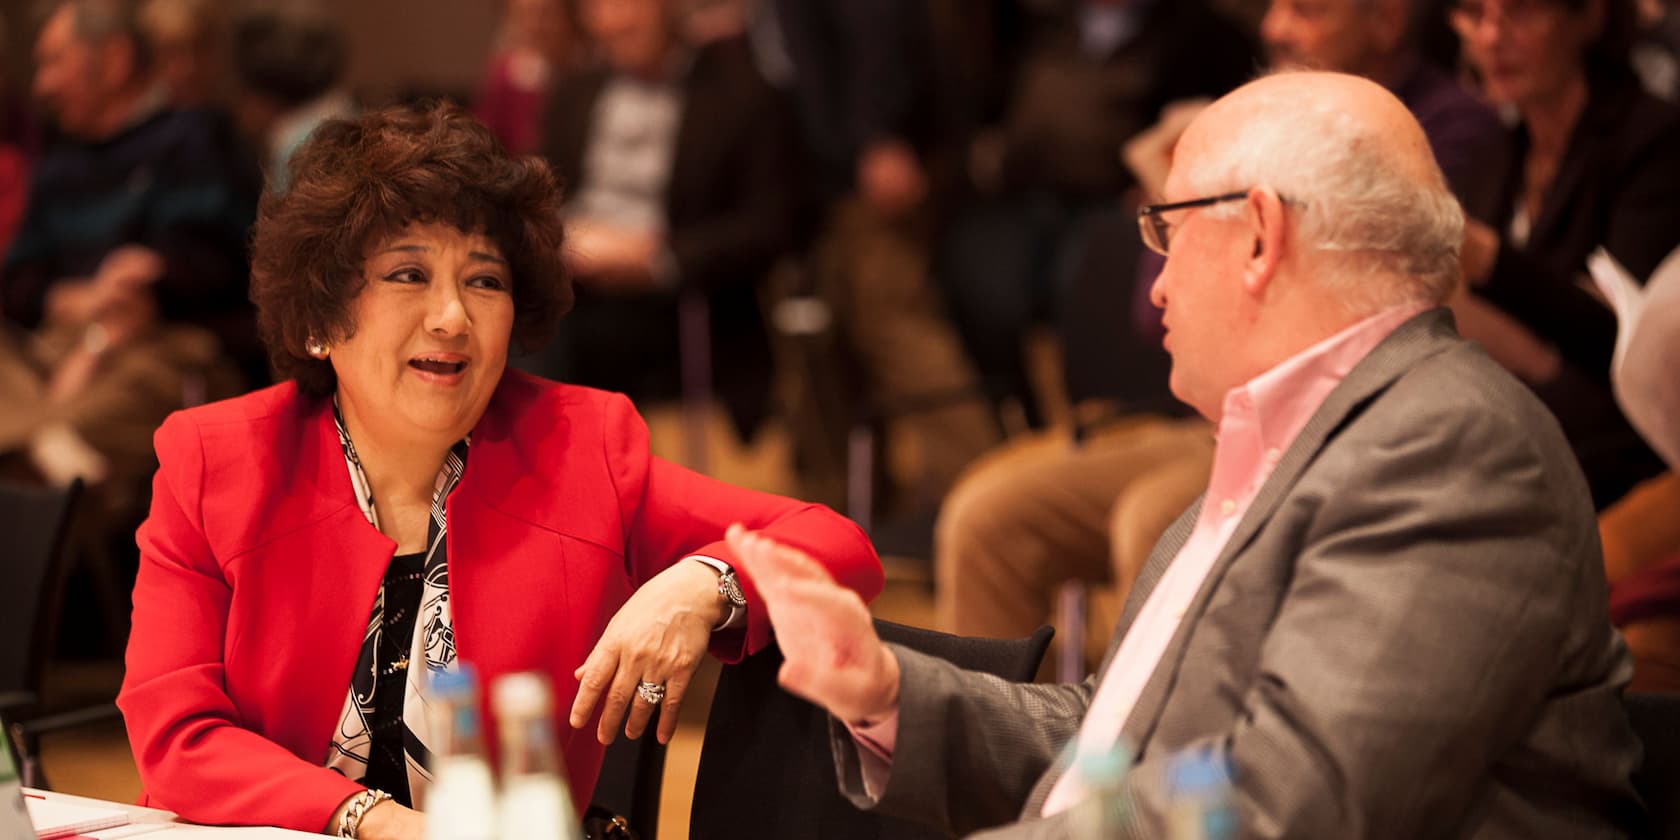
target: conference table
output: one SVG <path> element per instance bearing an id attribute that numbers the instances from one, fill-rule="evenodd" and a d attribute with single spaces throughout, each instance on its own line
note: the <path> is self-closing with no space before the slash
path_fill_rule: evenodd
<path id="1" fill-rule="evenodd" d="M 268 827 L 224 827 L 200 825 L 182 822 L 174 812 L 47 791 L 24 788 L 25 795 L 70 804 L 119 809 L 128 813 L 129 824 L 85 833 L 77 837 L 114 840 L 118 838 L 143 837 L 147 840 L 260 840 L 296 840 L 300 838 L 314 838 L 320 840 L 321 835 Z"/>

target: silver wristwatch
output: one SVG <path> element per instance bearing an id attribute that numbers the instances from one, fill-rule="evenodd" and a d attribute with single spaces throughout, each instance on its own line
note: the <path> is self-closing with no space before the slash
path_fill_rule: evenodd
<path id="1" fill-rule="evenodd" d="M 714 628 L 714 631 L 732 628 L 743 624 L 745 620 L 747 603 L 738 579 L 733 569 L 727 563 L 712 557 L 701 555 L 692 555 L 689 559 L 695 560 L 713 568 L 719 574 L 717 589 L 722 600 L 729 605 L 729 613 L 723 622 Z"/>

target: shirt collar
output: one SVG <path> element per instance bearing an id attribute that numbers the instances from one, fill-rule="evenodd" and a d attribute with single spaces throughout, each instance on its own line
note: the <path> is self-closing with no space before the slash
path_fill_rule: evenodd
<path id="1" fill-rule="evenodd" d="M 1406 304 L 1383 310 L 1307 348 L 1226 394 L 1220 429 L 1221 444 L 1226 443 L 1226 431 L 1238 428 L 1252 429 L 1259 449 L 1275 458 L 1285 451 L 1328 395 L 1356 365 L 1401 324 L 1430 307 L 1422 304 Z"/>

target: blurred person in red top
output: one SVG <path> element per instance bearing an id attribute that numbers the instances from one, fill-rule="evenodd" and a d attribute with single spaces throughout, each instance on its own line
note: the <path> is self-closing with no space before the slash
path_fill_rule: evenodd
<path id="1" fill-rule="evenodd" d="M 498 42 L 476 95 L 473 110 L 513 155 L 536 154 L 540 149 L 543 109 L 557 80 L 575 69 L 578 51 L 576 27 L 565 0 L 506 0 Z"/>

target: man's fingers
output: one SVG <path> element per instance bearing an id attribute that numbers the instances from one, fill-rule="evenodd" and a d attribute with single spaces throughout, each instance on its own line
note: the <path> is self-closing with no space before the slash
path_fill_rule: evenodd
<path id="1" fill-rule="evenodd" d="M 579 679 L 579 689 L 569 716 L 569 723 L 574 728 L 581 728 L 587 723 L 602 692 L 608 687 L 618 659 L 616 644 L 607 640 L 602 640 L 591 653 L 583 665 L 574 672 L 574 676 Z"/>

